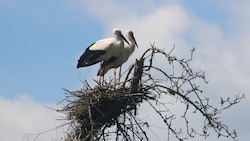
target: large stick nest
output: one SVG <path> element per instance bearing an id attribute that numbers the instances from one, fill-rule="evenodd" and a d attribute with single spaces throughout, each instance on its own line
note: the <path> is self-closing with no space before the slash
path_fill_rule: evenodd
<path id="1" fill-rule="evenodd" d="M 191 50 L 191 56 L 188 60 L 183 59 L 179 59 L 171 55 L 173 49 L 168 53 L 151 45 L 152 47 L 145 51 L 141 57 L 128 69 L 126 74 L 121 82 L 116 84 L 112 81 L 101 84 L 97 83 L 97 85 L 92 88 L 87 81 L 83 81 L 85 87 L 80 90 L 74 91 L 65 90 L 67 95 L 64 101 L 64 107 L 58 111 L 67 114 L 67 120 L 70 121 L 70 128 L 67 134 L 66 141 L 79 140 L 85 141 L 94 140 L 107 140 L 115 138 L 117 140 L 149 140 L 147 133 L 146 134 L 145 129 L 151 126 L 145 121 L 141 120 L 136 117 L 139 105 L 144 102 L 148 102 L 159 116 L 168 129 L 168 133 L 166 139 L 170 139 L 170 134 L 175 135 L 173 136 L 181 141 L 190 137 L 192 138 L 196 135 L 207 137 L 209 134 L 208 130 L 212 129 L 216 132 L 218 136 L 230 137 L 235 140 L 236 140 L 237 135 L 235 131 L 231 132 L 225 124 L 224 125 L 218 116 L 223 110 L 227 109 L 233 105 L 239 103 L 244 96 L 239 96 L 233 101 L 221 99 L 222 108 L 220 109 L 209 104 L 209 98 L 200 96 L 203 92 L 196 83 L 195 85 L 197 79 L 207 83 L 204 72 L 194 72 L 189 66 L 194 50 Z M 154 106 L 150 101 L 166 106 L 166 103 L 160 103 L 159 100 L 164 95 L 174 98 L 185 106 L 183 114 L 181 118 L 186 125 L 186 130 L 178 129 L 174 128 L 173 121 L 178 117 L 169 110 L 161 110 Z M 204 124 L 202 129 L 198 131 L 191 127 L 187 114 L 199 113 L 204 120 Z M 168 64 L 168 70 L 164 70 L 164 66 L 157 66 L 153 65 L 156 54 L 161 55 L 164 63 L 165 60 L 166 67 Z M 157 72 L 156 76 L 152 75 Z M 185 133 L 181 131 L 186 131 Z"/>
<path id="2" fill-rule="evenodd" d="M 66 90 L 75 100 L 73 101 L 69 101 L 68 105 L 64 107 L 63 111 L 67 111 L 68 115 L 68 119 L 73 121 L 77 123 L 77 125 L 74 125 L 74 134 L 71 133 L 70 138 L 73 139 L 89 140 L 92 137 L 99 138 L 104 135 L 99 136 L 99 133 L 106 128 L 116 124 L 119 116 L 120 116 L 127 112 L 132 111 L 136 111 L 136 105 L 140 103 L 144 100 L 155 99 L 144 93 L 129 93 L 131 92 L 129 88 L 117 88 L 107 85 L 111 87 L 99 87 L 91 88 L 89 87 L 80 91 L 74 91 L 74 92 Z"/>

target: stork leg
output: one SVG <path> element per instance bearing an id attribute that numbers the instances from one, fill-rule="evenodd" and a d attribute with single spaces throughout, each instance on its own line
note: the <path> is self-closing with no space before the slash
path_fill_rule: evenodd
<path id="1" fill-rule="evenodd" d="M 120 84 L 121 74 L 122 65 L 121 64 L 119 71 L 119 80 L 118 80 Z"/>
<path id="2" fill-rule="evenodd" d="M 116 68 L 114 68 L 114 82 L 116 86 Z"/>
<path id="3" fill-rule="evenodd" d="M 100 64 L 100 70 L 99 68 L 100 72 L 100 74 L 99 77 L 100 75 L 99 80 L 99 84 L 102 85 L 103 85 L 104 77 L 103 73 L 102 62 Z"/>
<path id="4" fill-rule="evenodd" d="M 104 74 L 102 77 L 102 86 L 104 83 Z"/>
<path id="5" fill-rule="evenodd" d="M 102 86 L 104 82 L 104 76 L 101 76 L 100 74 L 99 83 L 101 86 Z"/>

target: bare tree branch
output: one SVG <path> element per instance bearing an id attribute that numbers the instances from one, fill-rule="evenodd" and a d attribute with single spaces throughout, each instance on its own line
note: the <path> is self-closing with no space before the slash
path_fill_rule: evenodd
<path id="1" fill-rule="evenodd" d="M 76 91 L 64 90 L 68 94 L 62 103 L 66 103 L 59 111 L 65 113 L 72 127 L 66 139 L 67 141 L 74 140 L 110 140 L 113 136 L 117 140 L 133 141 L 136 140 L 151 140 L 146 131 L 151 127 L 149 122 L 138 118 L 137 115 L 141 115 L 138 112 L 139 105 L 143 103 L 148 103 L 153 110 L 155 115 L 158 115 L 167 128 L 168 132 L 166 137 L 169 141 L 173 137 L 181 141 L 198 136 L 206 138 L 214 131 L 218 137 L 226 137 L 237 141 L 237 134 L 235 130 L 231 130 L 223 122 L 221 118 L 221 113 L 226 110 L 239 103 L 246 95 L 236 95 L 235 99 L 227 98 L 220 98 L 220 108 L 210 104 L 210 99 L 204 94 L 199 84 L 201 83 L 205 84 L 208 83 L 205 76 L 205 72 L 201 71 L 195 71 L 191 68 L 190 64 L 193 59 L 194 49 L 190 50 L 190 58 L 186 59 L 180 59 L 173 55 L 175 45 L 168 53 L 161 49 L 155 47 L 152 43 L 151 48 L 147 49 L 138 60 L 134 64 L 130 66 L 124 79 L 118 86 L 112 82 L 108 82 L 103 86 L 98 85 L 92 88 L 87 81 L 83 81 L 84 85 L 83 89 Z M 199 116 L 203 123 L 200 128 L 194 127 L 194 123 L 191 118 L 194 115 Z M 178 105 L 183 107 L 183 113 L 178 115 L 172 112 L 172 107 Z M 175 103 L 170 105 L 165 101 L 161 101 L 165 97 L 175 99 Z M 181 127 L 176 126 L 175 121 L 180 119 L 185 124 Z M 160 65 L 155 62 L 161 61 Z M 158 108 L 160 106 L 165 108 Z"/>

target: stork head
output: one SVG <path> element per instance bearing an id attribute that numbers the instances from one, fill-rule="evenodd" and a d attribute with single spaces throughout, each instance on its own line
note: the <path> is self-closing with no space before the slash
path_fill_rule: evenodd
<path id="1" fill-rule="evenodd" d="M 113 29 L 113 34 L 119 37 L 124 40 L 124 41 L 130 45 L 130 44 L 127 40 L 123 35 L 120 29 L 116 28 Z"/>
<path id="2" fill-rule="evenodd" d="M 129 29 L 129 30 L 126 31 L 126 35 L 129 39 L 129 40 L 133 41 L 136 47 L 138 48 L 137 42 L 136 41 L 134 37 L 133 31 Z"/>

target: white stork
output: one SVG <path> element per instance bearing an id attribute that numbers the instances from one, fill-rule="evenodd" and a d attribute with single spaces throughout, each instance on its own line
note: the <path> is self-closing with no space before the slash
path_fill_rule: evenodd
<path id="1" fill-rule="evenodd" d="M 124 41 L 126 41 L 129 45 L 129 43 L 126 39 L 122 34 L 121 30 L 114 28 L 113 31 L 114 38 L 108 38 L 97 41 L 89 46 L 81 56 L 79 60 L 78 61 L 77 68 L 84 67 L 96 64 L 96 63 L 109 60 L 113 58 L 117 58 L 124 46 Z"/>
<path id="2" fill-rule="evenodd" d="M 108 70 L 114 68 L 114 74 L 116 74 L 116 68 L 117 68 L 127 61 L 131 54 L 134 52 L 135 46 L 138 47 L 138 46 L 134 37 L 134 35 L 132 31 L 131 30 L 127 30 L 126 32 L 126 36 L 128 39 L 129 43 L 127 44 L 125 43 L 123 48 L 120 53 L 118 57 L 114 58 L 110 58 L 109 60 L 105 61 L 102 63 L 97 75 L 99 76 L 103 76 L 104 74 L 108 72 Z"/>

